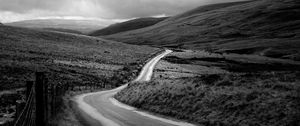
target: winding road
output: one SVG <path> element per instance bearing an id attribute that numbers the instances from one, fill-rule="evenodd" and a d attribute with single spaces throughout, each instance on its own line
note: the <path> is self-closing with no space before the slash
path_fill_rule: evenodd
<path id="1" fill-rule="evenodd" d="M 171 120 L 149 114 L 146 112 L 138 111 L 137 109 L 121 103 L 112 97 L 121 90 L 127 87 L 127 84 L 122 86 L 112 90 L 96 92 L 94 93 L 89 93 L 77 96 L 75 101 L 77 105 L 80 112 L 80 116 L 84 118 L 86 125 L 97 126 L 195 126 L 188 123 Z M 157 56 L 149 61 L 143 68 L 139 75 L 134 81 L 148 81 L 150 80 L 155 66 L 159 60 L 168 54 L 172 52 L 171 50 L 166 50 L 165 52 Z"/>

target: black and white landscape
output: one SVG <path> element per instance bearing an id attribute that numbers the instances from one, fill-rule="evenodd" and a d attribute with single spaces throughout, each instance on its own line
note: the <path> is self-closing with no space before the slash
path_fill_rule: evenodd
<path id="1" fill-rule="evenodd" d="M 300 126 L 300 1 L 296 0 L 42 0 L 2 0 L 0 6 L 0 126 Z"/>

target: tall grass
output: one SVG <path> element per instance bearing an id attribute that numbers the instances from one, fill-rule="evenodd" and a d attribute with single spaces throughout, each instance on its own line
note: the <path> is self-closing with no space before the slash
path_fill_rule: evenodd
<path id="1" fill-rule="evenodd" d="M 127 88 L 116 95 L 115 97 L 122 102 L 145 110 L 176 118 L 185 120 L 199 124 L 208 125 L 226 125 L 230 126 L 235 125 L 267 125 L 271 126 L 290 125 L 299 125 L 300 109 L 299 110 L 300 97 L 299 93 L 300 89 L 299 80 L 300 73 L 288 72 L 263 72 L 261 73 L 225 74 L 221 75 L 205 75 L 200 77 L 159 80 L 155 80 L 152 82 L 130 84 Z"/>

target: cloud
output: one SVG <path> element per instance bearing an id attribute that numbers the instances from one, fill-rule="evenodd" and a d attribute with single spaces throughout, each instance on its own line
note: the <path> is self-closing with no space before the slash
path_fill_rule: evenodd
<path id="1" fill-rule="evenodd" d="M 11 21 L 30 19 L 45 17 L 65 17 L 63 16 L 70 17 L 97 18 L 98 19 L 127 19 L 139 17 L 146 17 L 151 16 L 166 15 L 170 16 L 195 8 L 195 7 L 211 3 L 225 2 L 232 1 L 242 1 L 240 0 L 0 0 L 0 21 L 8 22 Z"/>
<path id="2" fill-rule="evenodd" d="M 64 0 L 29 0 L 0 0 L 1 4 L 0 5 L 0 10 L 3 11 L 12 11 L 18 13 L 25 13 L 32 10 L 40 10 L 38 9 L 45 10 L 56 10 L 60 8 L 59 4 L 64 4 L 68 1 Z"/>
<path id="3" fill-rule="evenodd" d="M 95 0 L 94 4 L 97 4 L 109 12 L 110 12 L 109 15 L 103 15 L 104 18 L 123 18 L 142 17 L 146 17 L 156 15 L 163 15 L 161 14 L 169 15 L 173 15 L 181 13 L 185 11 L 187 11 L 199 6 L 214 3 L 224 2 L 235 1 L 242 1 L 240 0 Z"/>

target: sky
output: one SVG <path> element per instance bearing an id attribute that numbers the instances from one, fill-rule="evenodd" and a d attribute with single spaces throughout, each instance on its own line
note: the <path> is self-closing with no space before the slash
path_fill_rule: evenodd
<path id="1" fill-rule="evenodd" d="M 209 4 L 223 2 L 238 1 L 242 0 L 0 0 L 0 22 L 4 23 L 18 21 L 22 20 L 41 19 L 46 19 L 51 18 L 58 19 L 76 19 L 99 20 L 108 23 L 119 22 L 124 20 L 142 17 L 151 17 L 170 16 L 174 15 L 190 10 L 199 6 Z"/>

